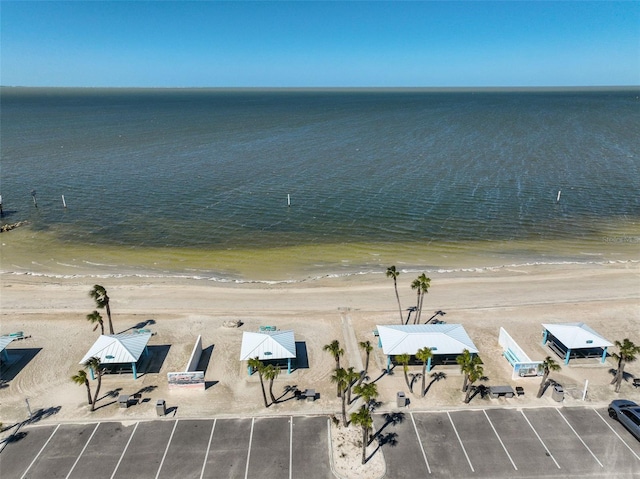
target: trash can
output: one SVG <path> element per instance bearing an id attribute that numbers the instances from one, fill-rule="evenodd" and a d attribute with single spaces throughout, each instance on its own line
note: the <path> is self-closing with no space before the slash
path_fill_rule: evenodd
<path id="1" fill-rule="evenodd" d="M 404 393 L 405 392 L 397 392 L 397 407 L 405 407 L 407 403 L 407 398 Z"/>
<path id="2" fill-rule="evenodd" d="M 562 402 L 564 398 L 564 393 L 563 388 L 560 384 L 555 384 L 553 387 L 552 395 L 552 399 L 558 402 Z"/>
<path id="3" fill-rule="evenodd" d="M 118 400 L 120 409 L 121 408 L 128 408 L 129 402 L 129 396 L 127 395 L 120 395 Z"/>
<path id="4" fill-rule="evenodd" d="M 164 416 L 166 413 L 166 405 L 165 400 L 162 399 L 158 399 L 156 405 L 156 411 L 158 416 Z"/>

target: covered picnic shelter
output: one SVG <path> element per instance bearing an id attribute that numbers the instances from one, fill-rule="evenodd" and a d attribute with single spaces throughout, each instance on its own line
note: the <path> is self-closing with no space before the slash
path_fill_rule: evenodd
<path id="1" fill-rule="evenodd" d="M 92 357 L 97 357 L 100 361 L 101 366 L 106 365 L 113 366 L 130 364 L 134 379 L 137 379 L 137 364 L 142 354 L 148 355 L 147 345 L 152 335 L 152 332 L 138 332 L 134 333 L 123 333 L 112 335 L 101 335 L 79 363 L 83 364 Z M 91 370 L 92 379 L 94 379 L 94 372 Z"/>
<path id="2" fill-rule="evenodd" d="M 262 361 L 269 361 L 276 362 L 287 359 L 287 373 L 291 374 L 291 360 L 296 358 L 296 350 L 295 339 L 293 330 L 262 330 L 258 332 L 243 332 L 240 360 L 247 361 L 253 358 L 257 358 Z M 252 367 L 248 367 L 248 372 L 250 376 L 253 372 Z"/>
<path id="3" fill-rule="evenodd" d="M 607 347 L 614 345 L 605 338 L 582 322 L 571 322 L 573 323 L 542 324 L 543 328 L 543 335 L 542 346 L 546 345 L 560 357 L 564 359 L 564 364 L 568 364 L 570 358 L 585 357 L 601 357 L 601 362 L 605 363 L 607 352 Z"/>
<path id="4" fill-rule="evenodd" d="M 378 325 L 377 330 L 379 339 L 378 343 L 387 357 L 387 370 L 390 370 L 392 356 L 407 354 L 414 357 L 418 350 L 426 347 L 432 349 L 433 357 L 428 359 L 427 366 L 427 371 L 431 370 L 433 362 L 441 364 L 455 363 L 455 358 L 466 349 L 472 354 L 478 354 L 477 349 L 462 325 L 458 324 L 421 324 L 419 325 Z"/>
<path id="5" fill-rule="evenodd" d="M 0 336 L 0 352 L 2 359 L 8 362 L 9 360 L 8 351 L 7 353 L 6 348 L 15 338 L 8 335 L 4 336 Z"/>

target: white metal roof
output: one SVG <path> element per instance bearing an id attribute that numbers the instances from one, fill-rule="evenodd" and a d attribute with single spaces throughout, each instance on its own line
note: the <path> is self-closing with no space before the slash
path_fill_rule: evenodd
<path id="1" fill-rule="evenodd" d="M 574 323 L 542 324 L 542 326 L 561 342 L 565 346 L 569 349 L 594 348 L 602 348 L 612 346 L 612 343 L 582 322 L 576 322 Z"/>
<path id="2" fill-rule="evenodd" d="M 296 354 L 295 339 L 293 330 L 284 330 L 282 331 L 248 332 L 243 332 L 242 346 L 241 349 L 240 360 L 247 360 L 257 357 L 261 360 L 295 358 Z"/>
<path id="3" fill-rule="evenodd" d="M 446 354 L 461 354 L 465 348 L 473 354 L 479 352 L 461 324 L 424 324 L 422 325 L 397 325 L 377 326 L 378 331 L 384 354 L 391 355 L 409 354 L 414 355 L 420 348 L 430 347 L 435 355 Z"/>
<path id="4" fill-rule="evenodd" d="M 15 338 L 8 336 L 0 336 L 0 352 L 4 350 Z"/>
<path id="5" fill-rule="evenodd" d="M 95 356 L 99 358 L 102 364 L 117 363 L 132 363 L 137 362 L 147 344 L 151 337 L 152 333 L 149 332 L 145 333 L 124 333 L 113 335 L 101 335 L 80 362 L 81 365 L 90 358 Z"/>

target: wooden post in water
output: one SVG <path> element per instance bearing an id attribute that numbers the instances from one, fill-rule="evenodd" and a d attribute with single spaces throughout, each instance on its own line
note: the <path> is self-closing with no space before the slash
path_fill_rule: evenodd
<path id="1" fill-rule="evenodd" d="M 2 199 L 2 196 L 0 194 L 0 216 L 3 216 Z"/>
<path id="2" fill-rule="evenodd" d="M 561 194 L 561 190 L 559 190 L 557 196 L 556 203 L 559 203 Z"/>
<path id="3" fill-rule="evenodd" d="M 289 208 L 291 205 L 290 198 L 290 194 L 288 194 L 287 197 L 287 204 Z"/>
<path id="4" fill-rule="evenodd" d="M 63 207 L 66 208 L 67 208 L 67 205 L 66 204 L 64 195 L 62 195 L 62 199 Z"/>
<path id="5" fill-rule="evenodd" d="M 31 192 L 32 198 L 33 196 L 34 205 L 36 208 L 38 207 L 36 197 L 36 190 L 32 190 Z"/>

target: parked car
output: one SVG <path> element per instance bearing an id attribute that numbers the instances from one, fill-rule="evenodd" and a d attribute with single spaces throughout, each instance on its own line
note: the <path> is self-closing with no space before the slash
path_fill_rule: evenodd
<path id="1" fill-rule="evenodd" d="M 608 410 L 610 418 L 617 419 L 622 424 L 640 441 L 640 406 L 634 402 L 629 400 L 615 400 L 610 403 Z"/>

